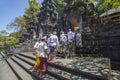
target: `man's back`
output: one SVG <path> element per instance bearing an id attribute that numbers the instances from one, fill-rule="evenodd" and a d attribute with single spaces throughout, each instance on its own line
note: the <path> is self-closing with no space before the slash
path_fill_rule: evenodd
<path id="1" fill-rule="evenodd" d="M 70 30 L 67 34 L 68 38 L 68 42 L 71 42 L 73 38 L 73 32 L 71 31 Z"/>
<path id="2" fill-rule="evenodd" d="M 59 43 L 58 38 L 56 35 L 54 35 L 50 36 L 50 38 L 48 40 L 48 45 L 51 46 L 58 46 Z"/>
<path id="3" fill-rule="evenodd" d="M 60 37 L 60 41 L 66 42 L 67 40 L 67 36 L 66 38 L 65 34 L 61 34 Z"/>

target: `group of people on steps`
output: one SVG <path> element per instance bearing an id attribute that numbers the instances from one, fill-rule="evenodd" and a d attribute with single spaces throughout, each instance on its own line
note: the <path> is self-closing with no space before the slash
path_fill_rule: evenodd
<path id="1" fill-rule="evenodd" d="M 39 76 L 40 78 L 44 75 L 48 68 L 47 65 L 48 67 L 47 61 L 52 61 L 56 60 L 56 57 L 57 51 L 61 49 L 62 51 L 62 47 L 60 47 L 64 45 L 68 42 L 72 42 L 73 37 L 74 39 L 75 34 L 70 28 L 67 34 L 65 34 L 62 30 L 60 35 L 58 39 L 57 32 L 55 31 L 52 32 L 54 33 L 49 33 L 48 37 L 44 36 L 43 36 L 40 38 L 38 40 L 35 44 L 34 47 L 35 52 L 33 53 L 36 57 L 36 61 L 32 70 L 33 71 L 35 71 L 39 73 Z M 60 51 L 61 53 L 63 52 L 61 51 Z"/>

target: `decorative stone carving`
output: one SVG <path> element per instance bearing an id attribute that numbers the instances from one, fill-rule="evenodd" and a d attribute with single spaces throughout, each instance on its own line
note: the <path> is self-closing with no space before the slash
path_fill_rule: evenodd
<path id="1" fill-rule="evenodd" d="M 58 19 L 57 14 L 56 7 L 54 1 L 52 0 L 44 0 L 42 4 L 43 6 L 41 8 L 42 12 L 40 12 L 39 16 L 39 20 L 43 28 L 43 31 L 44 33 L 51 32 L 51 29 L 49 28 L 52 28 L 52 31 L 54 29 L 57 22 L 57 17 Z"/>

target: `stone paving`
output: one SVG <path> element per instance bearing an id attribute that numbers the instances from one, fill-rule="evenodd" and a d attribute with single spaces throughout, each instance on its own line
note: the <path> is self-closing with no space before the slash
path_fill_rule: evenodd
<path id="1" fill-rule="evenodd" d="M 112 70 L 111 73 L 112 80 L 120 80 L 120 71 L 114 70 Z"/>
<path id="2" fill-rule="evenodd" d="M 84 57 L 80 57 L 82 58 L 70 59 L 58 59 L 55 61 L 51 61 L 54 63 L 65 66 L 71 68 L 80 70 L 91 73 L 92 74 L 93 74 L 106 77 L 110 80 L 120 80 L 120 71 L 111 70 L 110 64 L 110 60 L 107 58 L 98 58 Z"/>
<path id="3" fill-rule="evenodd" d="M 97 75 L 107 77 L 111 76 L 110 75 L 110 64 L 109 59 L 105 58 L 95 58 L 81 57 L 83 58 L 69 59 L 58 59 L 55 61 L 54 62 L 54 63 L 66 66 L 67 67 L 80 70 L 91 73 Z"/>
<path id="4" fill-rule="evenodd" d="M 110 64 L 110 60 L 107 58 L 100 58 L 86 57 L 78 57 L 80 58 L 77 57 L 73 59 L 66 59 L 58 57 L 57 58 L 55 61 L 50 61 L 50 62 L 65 66 L 71 68 L 80 70 L 91 73 L 93 74 L 102 76 L 110 78 L 108 79 L 111 80 L 120 80 L 120 71 L 115 70 L 111 70 Z M 23 54 L 29 55 L 28 54 L 30 55 L 28 56 L 36 57 L 31 53 L 33 52 L 28 52 L 26 53 L 21 53 Z"/>

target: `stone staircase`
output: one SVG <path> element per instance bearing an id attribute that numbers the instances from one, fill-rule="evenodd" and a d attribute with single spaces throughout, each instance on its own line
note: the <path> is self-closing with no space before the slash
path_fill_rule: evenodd
<path id="1" fill-rule="evenodd" d="M 109 58 L 108 60 L 104 59 L 102 61 L 102 58 L 98 57 L 95 58 L 95 56 L 93 57 L 89 56 L 88 58 L 85 54 L 85 56 L 77 57 L 75 57 L 71 59 L 65 59 L 60 57 L 59 56 L 55 62 L 50 62 L 48 63 L 49 69 L 43 77 L 44 80 L 110 80 L 111 79 L 115 80 L 119 80 L 120 73 L 119 72 L 112 74 L 111 71 L 111 70 L 109 62 Z M 0 76 L 0 80 L 40 80 L 37 73 L 31 72 L 30 70 L 33 66 L 35 61 L 35 57 L 32 53 L 33 49 L 32 50 L 32 45 L 28 44 L 31 42 L 27 42 L 23 43 L 16 45 L 11 54 L 13 55 L 5 55 L 3 52 L 0 56 L 0 72 L 1 70 Z M 12 76 L 10 79 L 9 76 Z M 104 65 L 105 63 L 106 65 L 106 66 Z M 96 64 L 96 69 L 95 67 Z M 7 76 L 9 77 L 4 77 Z M 7 75 L 6 73 L 7 71 Z M 111 73 L 112 75 L 111 77 Z"/>

